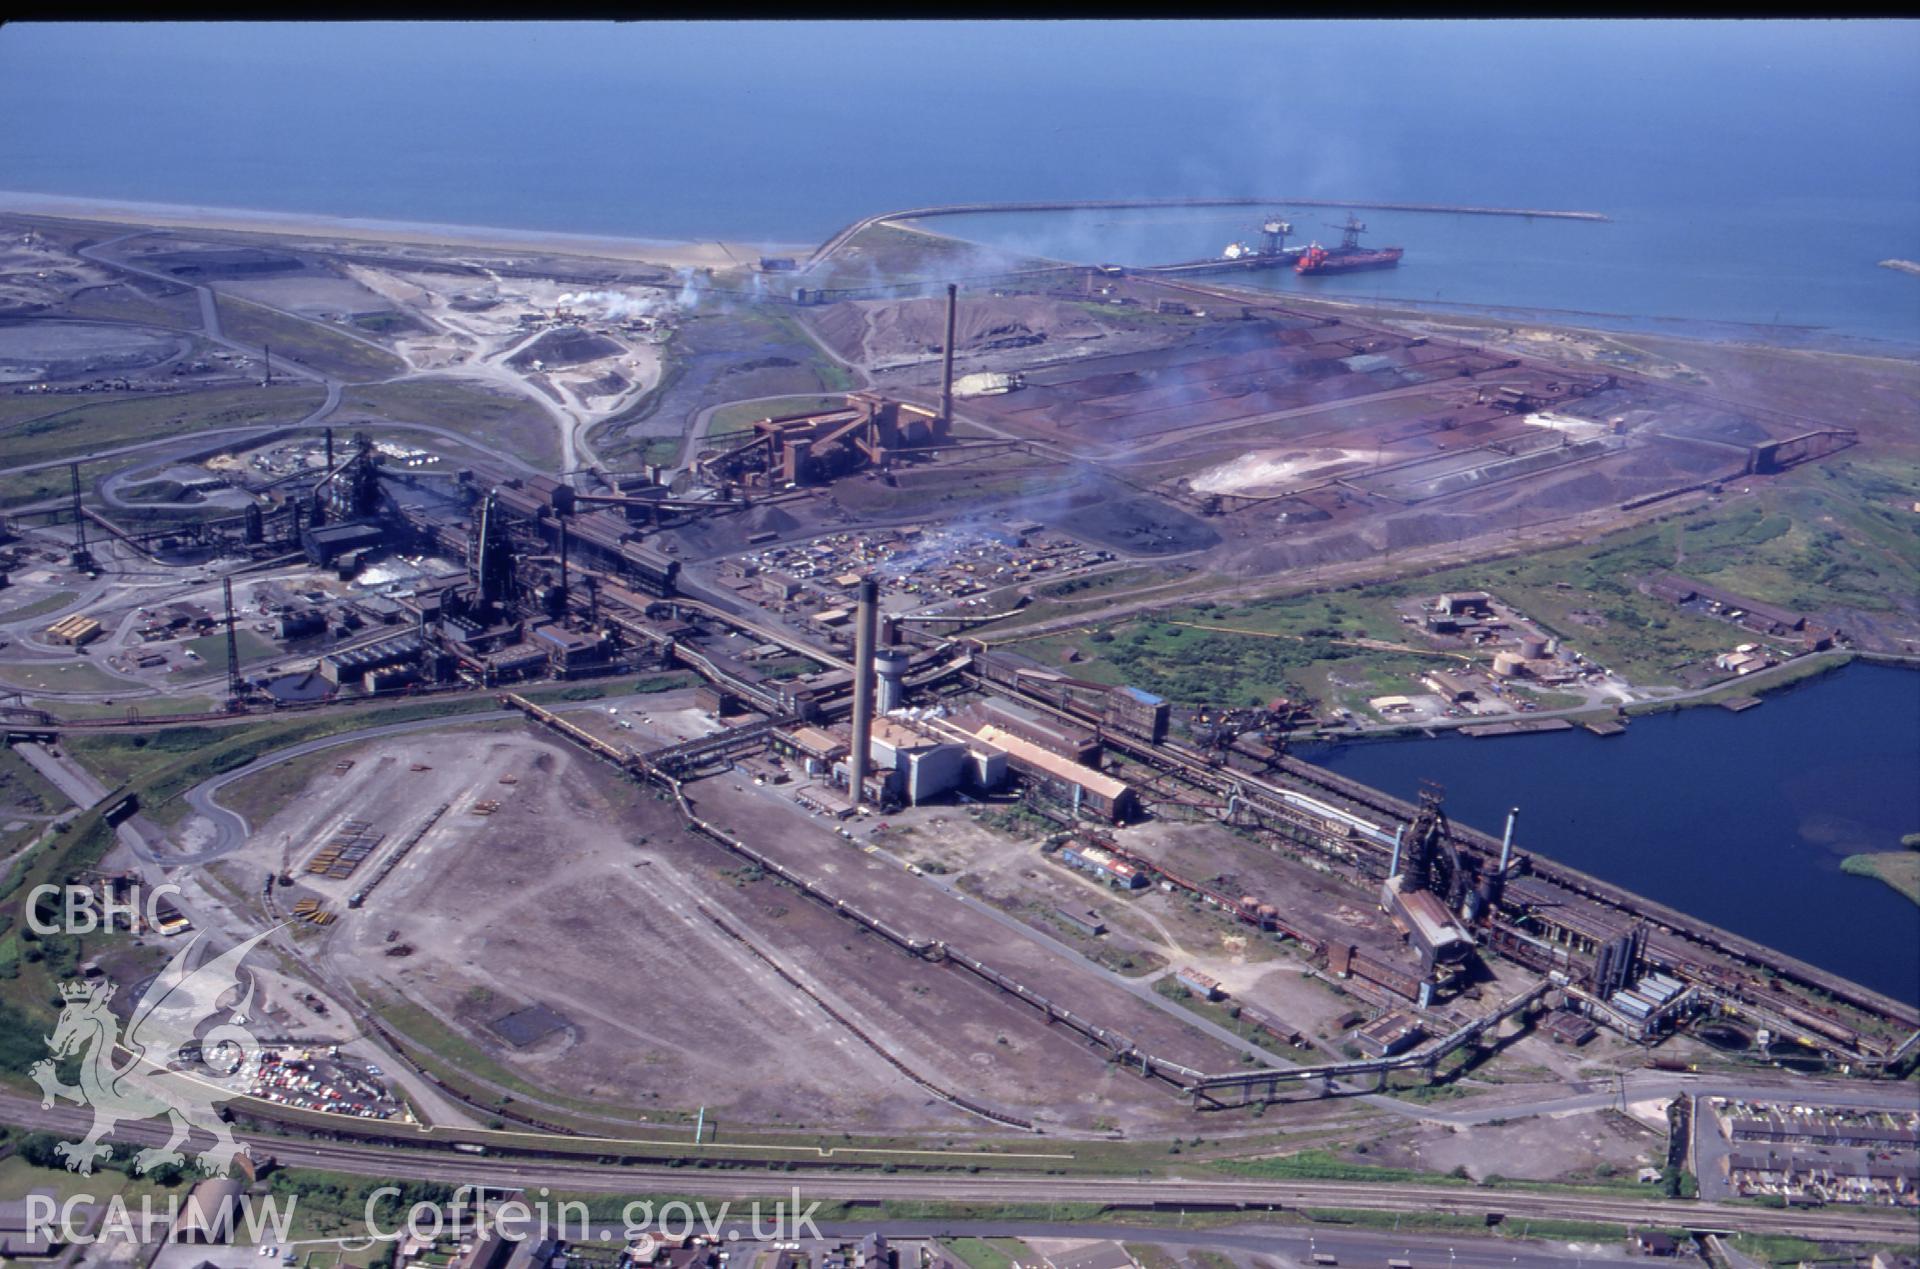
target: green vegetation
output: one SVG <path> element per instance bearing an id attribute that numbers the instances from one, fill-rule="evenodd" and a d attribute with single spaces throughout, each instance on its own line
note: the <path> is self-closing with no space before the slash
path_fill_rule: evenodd
<path id="1" fill-rule="evenodd" d="M 1171 327 L 1190 327 L 1200 325 L 1208 319 L 1185 314 L 1159 312 L 1139 307 L 1092 301 L 1078 301 L 1073 305 L 1106 324 L 1126 329 L 1151 329 Z"/>
<path id="2" fill-rule="evenodd" d="M 1392 611 L 1393 600 L 1464 589 L 1488 589 L 1594 660 L 1642 685 L 1674 684 L 1680 670 L 1701 665 L 1750 636 L 1728 622 L 1681 611 L 1636 589 L 1645 575 L 1671 568 L 1759 599 L 1813 612 L 1836 604 L 1885 611 L 1897 595 L 1920 591 L 1920 538 L 1911 525 L 1912 488 L 1920 485 L 1920 464 L 1878 457 L 1819 464 L 1755 493 L 1586 544 L 1319 595 L 1290 596 L 1236 605 L 1186 604 L 1089 634 L 1053 636 L 1022 647 L 1048 664 L 1060 664 L 1069 648 L 1080 653 L 1076 676 L 1105 681 L 1125 681 L 1187 704 L 1243 704 L 1261 695 L 1314 695 L 1331 702 L 1417 688 L 1417 677 L 1433 660 L 1331 645 L 1328 634 L 1421 644 Z M 1172 628 L 1179 621 L 1306 637 L 1305 643 Z"/>
<path id="3" fill-rule="evenodd" d="M 35 693 L 109 693 L 117 691 L 136 692 L 141 690 L 139 685 L 112 675 L 85 659 L 76 659 L 68 661 L 0 664 L 0 682 Z"/>
<path id="4" fill-rule="evenodd" d="M 1766 1263 L 1793 1264 L 1821 1259 L 1826 1253 L 1826 1248 L 1819 1243 L 1789 1235 L 1743 1234 L 1735 1235 L 1729 1240 L 1734 1249 L 1752 1258 Z"/>
<path id="5" fill-rule="evenodd" d="M 33 768 L 10 747 L 0 748 L 0 819 L 7 818 L 6 812 L 24 812 L 30 814 L 51 814 L 67 807 L 70 801 L 50 782 Z"/>
<path id="6" fill-rule="evenodd" d="M 122 1143 L 114 1145 L 112 1154 L 96 1163 L 97 1172 L 89 1177 L 72 1172 L 53 1150 L 62 1138 L 50 1133 L 26 1133 L 13 1143 L 15 1152 L 0 1162 L 0 1194 L 21 1195 L 33 1191 L 49 1193 L 61 1201 L 76 1197 L 103 1204 L 116 1194 L 137 1213 L 142 1195 L 151 1196 L 155 1211 L 165 1210 L 168 1193 L 183 1194 L 190 1177 L 178 1166 L 160 1167 L 137 1179 L 131 1175 L 132 1159 L 140 1146 Z"/>
<path id="7" fill-rule="evenodd" d="M 185 665 L 169 674 L 169 679 L 200 679 L 212 674 L 226 675 L 228 667 L 225 631 L 221 630 L 189 640 L 181 647 L 196 654 L 198 661 L 189 658 Z M 235 628 L 235 641 L 241 666 L 272 658 L 281 651 L 274 643 L 250 630 Z"/>
<path id="8" fill-rule="evenodd" d="M 1470 1233 L 1518 1239 L 1580 1240 L 1608 1242 L 1622 1242 L 1630 1233 L 1625 1227 L 1603 1223 L 1544 1219 L 1503 1221 L 1489 1230 L 1482 1217 L 1433 1212 L 1397 1213 L 1358 1209 L 1304 1208 L 1299 1210 L 1310 1222 L 1395 1230 Z M 1668 1231 L 1684 1242 L 1685 1232 Z"/>
<path id="9" fill-rule="evenodd" d="M 170 289 L 166 298 L 154 297 L 134 284 L 87 288 L 73 295 L 63 307 L 69 316 L 156 325 L 198 334 L 201 328 L 197 302 L 190 289 L 183 287 Z"/>
<path id="10" fill-rule="evenodd" d="M 402 1224 L 415 1204 L 447 1205 L 454 1197 L 453 1187 L 439 1183 L 368 1177 L 309 1169 L 279 1169 L 268 1177 L 268 1194 L 273 1197 L 297 1197 L 290 1237 L 293 1241 L 365 1234 L 369 1202 L 379 1228 L 390 1229 Z M 391 1186 L 399 1190 L 374 1199 L 376 1191 Z"/>
<path id="11" fill-rule="evenodd" d="M 222 328 L 227 337 L 245 344 L 273 347 L 274 353 L 324 374 L 355 381 L 382 379 L 403 373 L 407 367 L 399 358 L 371 344 L 314 321 L 292 315 L 226 294 L 216 299 Z"/>
<path id="12" fill-rule="evenodd" d="M 1434 658 L 1370 651 L 1333 642 L 1370 628 L 1365 624 L 1310 624 L 1295 638 L 1238 632 L 1305 624 L 1301 616 L 1326 609 L 1329 602 L 1317 597 L 1303 609 L 1291 610 L 1277 602 L 1221 614 L 1211 605 L 1188 606 L 1131 623 L 1115 633 L 1096 631 L 1083 640 L 1076 677 L 1124 682 L 1185 705 L 1263 705 L 1272 698 L 1327 694 L 1329 668 L 1339 663 L 1339 676 L 1361 696 L 1418 690 L 1418 676 L 1442 663 Z M 1238 631 L 1202 627 L 1235 626 Z"/>
<path id="13" fill-rule="evenodd" d="M 1023 1263 L 1032 1256 L 1027 1247 L 1017 1239 L 985 1239 L 969 1237 L 943 1240 L 944 1246 L 973 1269 L 1010 1269 L 1015 1263 Z"/>
<path id="14" fill-rule="evenodd" d="M 215 801 L 245 818 L 249 825 L 257 829 L 275 813 L 303 791 L 317 777 L 357 750 L 357 746 L 341 746 L 322 749 L 278 762 L 225 785 L 219 791 Z"/>
<path id="15" fill-rule="evenodd" d="M 1124 1250 L 1145 1269 L 1180 1269 L 1180 1262 L 1159 1245 L 1129 1242 L 1124 1244 Z"/>
<path id="16" fill-rule="evenodd" d="M 1843 860 L 1841 866 L 1843 871 L 1852 875 L 1876 878 L 1897 890 L 1916 904 L 1920 904 L 1920 854 L 1911 849 L 1901 851 L 1879 852 L 1852 855 Z"/>
<path id="17" fill-rule="evenodd" d="M 62 590 L 53 592 L 25 604 L 0 612 L 0 624 L 26 620 L 53 613 L 73 603 L 79 596 L 79 592 Z"/>
<path id="18" fill-rule="evenodd" d="M 1329 1150 L 1311 1149 L 1287 1155 L 1261 1159 L 1224 1161 L 1215 1165 L 1219 1169 L 1239 1175 L 1263 1178 L 1295 1180 L 1374 1181 L 1385 1183 L 1417 1182 L 1447 1185 L 1472 1185 L 1473 1181 L 1463 1176 L 1442 1175 L 1407 1169 L 1348 1163 Z"/>
<path id="19" fill-rule="evenodd" d="M 948 236 L 939 232 L 916 228 L 909 222 L 873 224 L 849 240 L 808 285 L 827 287 L 860 287 L 952 276 L 958 273 L 976 276 L 996 272 L 1040 268 L 1052 263 L 1042 258 L 1013 255 L 994 248 Z"/>
<path id="20" fill-rule="evenodd" d="M 393 383 L 374 384 L 347 389 L 342 396 L 342 412 L 362 413 L 387 422 L 434 426 L 473 439 L 479 446 L 516 456 L 542 470 L 558 470 L 561 454 L 558 426 L 553 417 L 533 399 L 457 378 L 422 378 Z"/>
<path id="21" fill-rule="evenodd" d="M 206 430 L 295 421 L 312 412 L 324 400 L 324 390 L 314 383 L 279 383 L 269 388 L 252 385 L 195 392 L 137 394 L 89 398 L 59 411 L 23 421 L 0 423 L 0 452 L 5 452 L 11 466 L 68 458 L 85 459 L 106 449 Z M 64 470 L 52 469 L 29 474 L 33 481 L 6 489 L 9 502 L 64 495 L 71 486 Z M 97 476 L 100 470 L 91 464 L 83 468 L 83 479 Z"/>
<path id="22" fill-rule="evenodd" d="M 823 393 L 838 394 L 851 390 L 855 385 L 852 375 L 838 362 L 829 355 L 824 346 L 804 323 L 785 313 L 767 312 L 758 315 L 760 320 L 777 329 L 813 353 L 807 367 L 812 373 Z"/>
<path id="23" fill-rule="evenodd" d="M 349 319 L 356 328 L 378 335 L 386 335 L 416 331 L 420 328 L 412 319 L 401 313 L 390 311 L 356 314 Z"/>
<path id="24" fill-rule="evenodd" d="M 111 704 L 101 701 L 59 701 L 46 703 L 57 716 L 68 719 L 107 718 L 128 719 L 135 715 L 153 718 L 175 714 L 205 713 L 214 709 L 219 702 L 209 695 L 167 695 L 131 695 Z"/>
<path id="25" fill-rule="evenodd" d="M 638 461 L 643 465 L 670 465 L 678 459 L 682 446 L 682 440 L 677 437 L 652 437 L 646 439 L 638 451 Z"/>
<path id="26" fill-rule="evenodd" d="M 1194 1013 L 1248 1040 L 1290 1064 L 1310 1059 L 1313 1055 L 1310 1049 L 1295 1048 L 1249 1020 L 1242 1018 L 1240 1007 L 1230 1002 L 1204 1000 L 1178 981 L 1172 974 L 1155 981 L 1154 990 Z"/>

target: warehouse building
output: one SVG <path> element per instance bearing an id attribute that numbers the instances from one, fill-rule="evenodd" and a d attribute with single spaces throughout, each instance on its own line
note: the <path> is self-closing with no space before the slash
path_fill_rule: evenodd
<path id="1" fill-rule="evenodd" d="M 102 628 L 98 620 L 79 614 L 73 614 L 54 623 L 47 629 L 47 636 L 53 642 L 76 647 L 81 646 L 100 636 Z"/>
<path id="2" fill-rule="evenodd" d="M 1131 819 L 1137 811 L 1136 793 L 1124 781 L 1070 759 L 1010 731 L 989 722 L 972 733 L 976 739 L 1006 754 L 1008 766 L 1023 778 L 1038 796 L 1083 813 L 1121 824 Z"/>
<path id="3" fill-rule="evenodd" d="M 1111 886 L 1124 890 L 1142 889 L 1148 884 L 1148 877 L 1135 866 L 1117 858 L 1109 852 L 1096 846 L 1072 844 L 1060 848 L 1057 857 L 1059 862 L 1091 875 Z"/>
<path id="4" fill-rule="evenodd" d="M 1392 1056 L 1409 1049 L 1424 1036 L 1424 1028 L 1418 1019 L 1404 1011 L 1394 1010 L 1354 1030 L 1353 1035 L 1356 1045 L 1369 1056 L 1377 1058 Z"/>
<path id="5" fill-rule="evenodd" d="M 408 635 L 356 648 L 330 653 L 320 659 L 319 672 L 322 678 L 335 685 L 360 681 L 368 672 L 419 662 L 425 651 L 425 645 L 419 635 Z"/>
<path id="6" fill-rule="evenodd" d="M 309 562 L 316 567 L 325 567 L 339 557 L 350 552 L 377 547 L 385 542 L 388 531 L 379 524 L 371 522 L 346 522 L 308 528 L 302 531 L 301 542 Z"/>
<path id="7" fill-rule="evenodd" d="M 959 713 L 954 721 L 976 735 L 982 727 L 989 725 L 1077 764 L 1090 765 L 1098 759 L 1100 748 L 1098 736 L 1091 731 L 1063 721 L 1047 717 L 1012 702 L 997 699 L 976 702 Z"/>

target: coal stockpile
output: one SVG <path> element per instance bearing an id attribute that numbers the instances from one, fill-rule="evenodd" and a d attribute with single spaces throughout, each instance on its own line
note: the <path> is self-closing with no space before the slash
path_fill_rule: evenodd
<path id="1" fill-rule="evenodd" d="M 224 279 L 279 275 L 307 272 L 310 266 L 300 257 L 251 248 L 236 248 L 220 250 L 186 251 L 151 255 L 143 259 L 145 265 L 181 278 Z"/>
<path id="2" fill-rule="evenodd" d="M 610 339 L 576 327 L 564 327 L 548 331 L 509 359 L 509 364 L 524 371 L 537 362 L 548 368 L 564 367 L 597 360 L 621 354 L 622 346 Z"/>
<path id="3" fill-rule="evenodd" d="M 1055 526 L 1087 542 L 1132 554 L 1165 555 L 1208 549 L 1221 543 L 1220 535 L 1199 518 L 1105 480 L 1090 479 L 1066 495 L 1064 503 L 1056 508 L 1023 507 L 1033 518 Z"/>
<path id="4" fill-rule="evenodd" d="M 616 371 L 610 370 L 605 374 L 579 387 L 580 395 L 590 397 L 616 395 L 626 390 L 630 385 L 628 380 Z"/>
<path id="5" fill-rule="evenodd" d="M 801 527 L 801 522 L 780 507 L 762 504 L 753 507 L 743 513 L 708 517 L 679 527 L 672 532 L 686 556 L 701 559 L 733 555 L 749 548 L 749 540 L 766 533 L 787 534 Z"/>

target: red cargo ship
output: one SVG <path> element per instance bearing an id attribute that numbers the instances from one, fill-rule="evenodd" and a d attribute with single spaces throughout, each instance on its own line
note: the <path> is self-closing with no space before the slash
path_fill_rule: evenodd
<path id="1" fill-rule="evenodd" d="M 1342 227 L 1343 237 L 1340 247 L 1329 249 L 1313 243 L 1296 263 L 1295 270 L 1298 275 L 1327 274 L 1395 267 L 1405 253 L 1399 246 L 1367 251 L 1359 246 L 1359 236 L 1367 227 L 1351 215 Z"/>

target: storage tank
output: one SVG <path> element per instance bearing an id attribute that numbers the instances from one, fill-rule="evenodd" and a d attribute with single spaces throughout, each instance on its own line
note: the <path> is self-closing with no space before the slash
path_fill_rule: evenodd
<path id="1" fill-rule="evenodd" d="M 1496 654 L 1492 667 L 1495 675 L 1504 678 L 1519 677 L 1524 671 L 1526 658 L 1511 651 L 1503 651 Z"/>
<path id="2" fill-rule="evenodd" d="M 890 713 L 903 706 L 905 698 L 905 681 L 911 653 L 902 647 L 877 648 L 874 653 L 874 667 L 877 678 L 877 711 L 882 714 Z"/>
<path id="3" fill-rule="evenodd" d="M 1538 659 L 1547 655 L 1548 641 L 1544 636 L 1525 636 L 1520 641 L 1520 647 L 1521 655 L 1527 659 Z"/>

